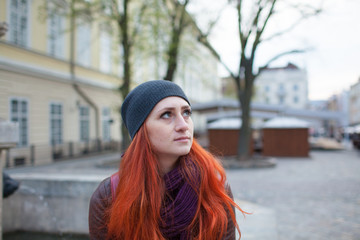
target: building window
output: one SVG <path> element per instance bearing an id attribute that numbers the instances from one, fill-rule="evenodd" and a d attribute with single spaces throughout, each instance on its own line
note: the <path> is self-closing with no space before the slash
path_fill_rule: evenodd
<path id="1" fill-rule="evenodd" d="M 122 60 L 124 59 L 124 53 L 122 45 L 118 45 L 118 56 L 117 58 L 118 62 L 116 63 L 118 66 L 118 75 L 121 77 L 123 77 L 124 73 L 123 72 L 123 64 Z M 141 70 L 141 68 L 137 69 L 140 70 Z"/>
<path id="2" fill-rule="evenodd" d="M 298 103 L 299 101 L 299 100 L 298 96 L 294 96 L 293 101 L 295 102 L 293 103 Z"/>
<path id="3" fill-rule="evenodd" d="M 279 86 L 278 86 L 280 91 L 284 91 L 284 84 L 282 83 L 280 83 Z"/>
<path id="4" fill-rule="evenodd" d="M 77 52 L 76 50 L 77 58 L 77 62 L 82 65 L 88 67 L 90 66 L 91 62 L 90 63 L 91 57 L 91 26 L 90 24 L 85 22 L 86 21 L 81 21 L 83 22 L 78 23 L 77 32 Z"/>
<path id="5" fill-rule="evenodd" d="M 60 104 L 53 103 L 51 104 L 50 105 L 50 140 L 52 145 L 61 144 L 62 144 L 63 140 L 63 123 L 62 125 L 63 119 L 63 112 L 62 105 Z"/>
<path id="6" fill-rule="evenodd" d="M 50 11 L 49 13 L 48 24 L 48 53 L 52 56 L 59 58 L 64 58 L 64 52 L 65 54 L 64 47 L 64 35 L 65 31 L 64 24 L 64 17 L 54 11 Z"/>
<path id="7" fill-rule="evenodd" d="M 11 99 L 10 102 L 10 118 L 12 122 L 17 122 L 19 125 L 19 139 L 18 146 L 22 147 L 28 145 L 28 104 L 27 100 L 19 99 Z"/>
<path id="8" fill-rule="evenodd" d="M 9 17 L 9 41 L 15 44 L 25 47 L 27 47 L 29 43 L 28 41 L 29 37 L 29 5 L 30 5 L 28 0 L 12 0 L 7 2 L 9 2 L 9 8 L 10 12 Z"/>
<path id="9" fill-rule="evenodd" d="M 269 86 L 265 86 L 265 92 L 269 92 L 270 91 L 270 87 Z"/>
<path id="10" fill-rule="evenodd" d="M 110 124 L 111 124 L 110 120 L 111 122 L 110 112 L 110 108 L 106 107 L 102 109 L 102 124 L 103 136 L 102 134 L 103 141 L 110 141 L 111 139 Z"/>
<path id="11" fill-rule="evenodd" d="M 293 86 L 293 90 L 296 91 L 298 91 L 299 88 L 297 84 L 294 84 Z"/>
<path id="12" fill-rule="evenodd" d="M 285 98 L 284 100 L 284 96 L 279 96 L 279 103 L 280 105 L 284 104 Z"/>
<path id="13" fill-rule="evenodd" d="M 90 114 L 89 107 L 83 106 L 81 106 L 79 110 L 80 110 L 80 141 L 88 142 L 90 138 L 89 139 L 90 133 Z"/>
<path id="14" fill-rule="evenodd" d="M 102 31 L 102 33 L 100 37 L 100 70 L 107 73 L 110 73 L 112 64 L 111 63 L 111 38 L 109 33 L 105 31 Z"/>

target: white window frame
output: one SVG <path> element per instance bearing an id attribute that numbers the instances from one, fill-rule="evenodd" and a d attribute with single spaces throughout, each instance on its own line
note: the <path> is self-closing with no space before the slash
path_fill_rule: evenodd
<path id="1" fill-rule="evenodd" d="M 99 65 L 100 71 L 107 73 L 110 73 L 111 71 L 112 65 L 111 46 L 112 42 L 111 41 L 111 35 L 105 30 L 104 29 L 101 33 L 100 38 L 100 61 Z"/>
<path id="2" fill-rule="evenodd" d="M 283 96 L 279 96 L 278 99 L 280 105 L 284 105 L 285 103 L 285 97 Z"/>
<path id="3" fill-rule="evenodd" d="M 80 134 L 79 138 L 81 142 L 89 142 L 90 140 L 90 108 L 91 107 L 87 106 L 82 105 L 84 106 L 79 106 L 79 134 Z M 84 138 L 85 134 L 83 132 L 84 128 L 83 123 L 86 122 L 87 122 L 87 138 Z M 82 109 L 87 109 L 88 113 L 88 115 L 82 115 Z"/>
<path id="4" fill-rule="evenodd" d="M 117 60 L 116 64 L 118 68 L 118 76 L 123 77 L 123 64 L 124 54 L 123 50 L 122 45 L 119 44 L 118 47 L 118 57 L 116 58 Z"/>
<path id="5" fill-rule="evenodd" d="M 31 22 L 30 23 L 31 19 L 30 13 L 31 15 L 31 11 L 30 7 L 32 6 L 31 1 L 32 0 L 7 0 L 7 6 L 8 14 L 7 21 L 9 25 L 9 32 L 5 35 L 7 35 L 7 40 L 10 42 L 23 47 L 29 47 L 31 44 L 30 40 L 30 36 L 31 28 L 30 30 Z M 15 1 L 20 5 L 21 1 L 26 1 L 25 5 L 26 7 L 25 11 L 21 13 L 18 9 L 17 11 L 13 9 L 12 8 L 12 2 Z M 16 13 L 16 21 L 15 24 L 12 20 L 12 15 Z M 21 21 L 23 17 L 25 17 L 26 23 L 23 25 L 21 25 Z M 25 27 L 25 34 L 23 28 L 21 27 Z M 14 39 L 15 34 L 16 35 L 16 39 Z"/>
<path id="6" fill-rule="evenodd" d="M 63 126 L 64 126 L 63 121 L 64 108 L 62 103 L 60 102 L 50 102 L 49 105 L 49 141 L 50 145 L 54 145 L 62 144 L 63 142 L 63 135 L 64 131 Z M 53 125 L 53 120 L 60 120 L 60 129 L 58 133 L 55 134 L 58 134 L 60 136 L 58 141 L 54 142 L 56 143 L 54 144 L 53 140 L 54 138 L 55 132 L 53 132 L 54 129 L 52 123 Z M 52 106 L 54 106 L 55 105 L 60 106 L 61 108 L 61 113 L 59 114 L 53 114 L 52 111 Z"/>
<path id="7" fill-rule="evenodd" d="M 64 52 L 65 44 L 65 18 L 59 14 L 55 12 L 52 12 L 50 8 L 48 11 L 49 17 L 47 21 L 48 27 L 48 35 L 47 48 L 49 55 L 62 59 L 66 58 L 65 57 L 65 50 Z M 51 7 L 55 7 L 57 6 L 53 6 Z"/>
<path id="8" fill-rule="evenodd" d="M 12 122 L 18 122 L 19 124 L 19 141 L 17 145 L 17 147 L 25 147 L 29 145 L 29 125 L 30 127 L 29 118 L 29 110 L 30 112 L 29 105 L 30 105 L 28 99 L 21 97 L 11 97 L 9 100 L 9 120 Z M 24 114 L 20 109 L 22 107 L 18 107 L 17 114 L 16 112 L 17 121 L 13 121 L 14 116 L 12 106 L 12 102 L 15 101 L 22 103 L 21 104 L 25 101 L 27 110 Z M 22 121 L 19 121 L 19 119 L 24 119 L 25 117 L 26 121 L 25 132 L 23 131 L 24 127 Z M 23 139 L 25 135 L 25 140 L 23 140 Z"/>
<path id="9" fill-rule="evenodd" d="M 293 90 L 294 92 L 298 92 L 299 90 L 299 86 L 296 82 L 293 86 Z"/>
<path id="10" fill-rule="evenodd" d="M 111 111 L 110 107 L 103 107 L 102 110 L 102 139 L 104 142 L 108 142 L 111 141 L 111 122 L 110 124 L 111 116 Z"/>
<path id="11" fill-rule="evenodd" d="M 284 83 L 279 83 L 278 88 L 278 90 L 283 91 L 285 91 L 285 87 Z"/>
<path id="12" fill-rule="evenodd" d="M 83 18 L 83 20 L 79 20 L 77 21 L 76 40 L 76 59 L 77 63 L 81 65 L 86 67 L 90 67 L 91 65 L 91 23 L 86 22 Z"/>

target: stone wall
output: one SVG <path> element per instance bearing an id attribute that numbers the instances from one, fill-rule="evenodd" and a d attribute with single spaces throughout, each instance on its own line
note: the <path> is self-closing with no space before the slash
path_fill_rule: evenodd
<path id="1" fill-rule="evenodd" d="M 22 176 L 17 173 L 15 179 L 22 181 L 20 187 L 13 195 L 3 201 L 3 232 L 9 232 L 18 230 L 29 231 L 36 231 L 54 233 L 71 233 L 88 234 L 88 210 L 90 197 L 98 185 L 101 180 L 97 177 L 55 176 L 33 175 Z"/>

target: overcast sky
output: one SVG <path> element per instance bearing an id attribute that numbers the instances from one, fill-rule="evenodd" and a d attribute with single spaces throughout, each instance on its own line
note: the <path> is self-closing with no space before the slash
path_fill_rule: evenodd
<path id="1" fill-rule="evenodd" d="M 308 48 L 312 50 L 304 54 L 285 57 L 275 62 L 272 66 L 284 66 L 290 61 L 307 70 L 309 85 L 309 96 L 311 100 L 319 100 L 326 99 L 332 95 L 349 89 L 351 85 L 357 82 L 360 76 L 360 0 L 301 0 L 302 3 L 307 2 L 318 5 L 322 3 L 323 11 L 321 15 L 314 17 L 303 22 L 292 31 L 284 36 L 261 46 L 258 50 L 255 63 L 259 66 L 266 63 L 269 59 L 278 53 L 287 50 L 303 48 Z M 236 24 L 237 15 L 233 8 L 226 8 L 223 12 L 221 19 L 216 26 L 211 37 L 212 43 L 219 52 L 226 63 L 235 70 L 238 63 L 239 49 L 239 44 L 237 39 Z M 294 18 L 294 13 L 289 12 L 280 18 L 274 18 L 269 27 L 267 34 L 270 34 L 284 26 Z M 220 9 L 222 5 L 216 1 L 211 3 L 212 7 L 216 9 Z M 201 13 L 194 8 L 193 12 L 199 16 L 205 12 L 203 9 Z M 220 70 L 221 75 L 226 75 L 226 71 Z"/>

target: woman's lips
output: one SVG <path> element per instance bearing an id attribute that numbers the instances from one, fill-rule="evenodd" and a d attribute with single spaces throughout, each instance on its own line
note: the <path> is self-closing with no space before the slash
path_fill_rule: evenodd
<path id="1" fill-rule="evenodd" d="M 181 137 L 177 138 L 176 137 L 175 141 L 180 142 L 186 142 L 190 140 L 190 137 L 186 136 Z"/>

